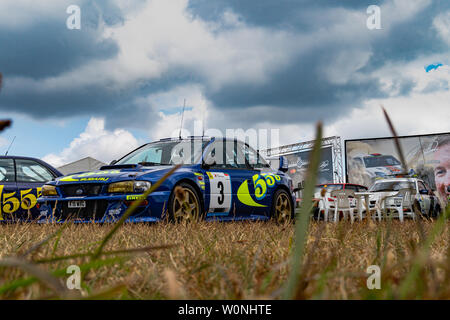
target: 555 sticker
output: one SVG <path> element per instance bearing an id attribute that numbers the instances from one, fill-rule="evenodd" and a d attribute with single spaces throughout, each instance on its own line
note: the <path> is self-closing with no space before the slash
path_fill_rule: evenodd
<path id="1" fill-rule="evenodd" d="M 281 176 L 268 173 L 259 174 L 253 175 L 252 180 L 254 189 L 254 193 L 256 200 L 261 200 L 265 198 L 269 189 L 274 187 L 277 182 L 281 181 Z M 250 194 L 248 186 L 248 180 L 245 180 L 240 186 L 238 190 L 237 194 L 239 201 L 246 205 L 256 207 L 267 207 L 264 205 L 260 204 L 253 199 Z"/>

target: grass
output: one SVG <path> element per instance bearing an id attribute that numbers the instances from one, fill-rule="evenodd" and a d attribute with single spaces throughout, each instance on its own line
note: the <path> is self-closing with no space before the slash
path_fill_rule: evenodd
<path id="1" fill-rule="evenodd" d="M 172 299 L 177 298 L 200 299 L 278 299 L 282 297 L 283 285 L 288 279 L 290 266 L 289 261 L 295 226 L 291 224 L 281 226 L 273 223 L 214 223 L 200 222 L 187 224 L 160 223 L 153 225 L 123 225 L 104 247 L 104 255 L 95 261 L 85 252 L 94 252 L 110 230 L 110 225 L 67 225 L 61 232 L 61 237 L 43 241 L 60 229 L 58 225 L 0 225 L 0 239 L 1 243 L 0 254 L 2 258 L 22 254 L 42 240 L 44 244 L 27 255 L 33 267 L 51 273 L 63 288 L 68 275 L 65 271 L 69 265 L 76 264 L 83 268 L 82 291 L 61 293 L 61 289 L 55 291 L 45 278 L 29 283 L 38 277 L 29 270 L 18 267 L 0 267 L 0 299 L 70 298 L 147 299 Z M 412 271 L 422 243 L 421 229 L 426 238 L 431 233 L 437 222 L 423 221 L 420 228 L 411 220 L 402 224 L 398 221 L 375 223 L 371 221 L 353 223 L 343 222 L 338 224 L 318 222 L 311 222 L 306 242 L 306 253 L 296 297 L 304 299 L 334 299 L 399 298 L 450 299 L 450 222 L 445 222 L 443 228 L 430 246 L 425 265 L 409 285 L 413 289 L 401 297 L 402 285 Z M 373 264 L 380 265 L 382 273 L 381 290 L 367 290 L 366 285 L 366 268 Z M 127 252 L 132 248 L 142 248 L 142 251 Z"/>

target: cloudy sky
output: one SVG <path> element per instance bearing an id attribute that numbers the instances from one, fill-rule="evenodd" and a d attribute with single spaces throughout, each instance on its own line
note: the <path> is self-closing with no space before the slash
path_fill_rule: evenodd
<path id="1" fill-rule="evenodd" d="M 16 139 L 10 153 L 42 158 L 57 166 L 89 155 L 106 162 L 118 157 L 145 142 L 173 135 L 179 127 L 183 102 L 186 98 L 185 127 L 193 133 L 194 120 L 205 120 L 207 129 L 280 129 L 280 143 L 293 143 L 312 139 L 315 122 L 324 121 L 326 135 L 340 135 L 343 139 L 384 136 L 390 135 L 379 107 L 385 105 L 401 135 L 447 132 L 450 126 L 450 0 L 260 0 L 120 0 L 102 1 L 50 0 L 1 0 L 0 5 L 0 72 L 4 74 L 3 88 L 0 94 L 0 118 L 13 118 L 13 127 L 0 135 L 0 153 L 4 152 L 15 135 Z M 66 22 L 70 15 L 65 10 L 73 4 L 81 8 L 81 29 L 67 29 Z M 368 30 L 368 5 L 378 5 L 381 9 L 381 29 Z M 442 67 L 426 73 L 425 66 L 442 62 Z"/>

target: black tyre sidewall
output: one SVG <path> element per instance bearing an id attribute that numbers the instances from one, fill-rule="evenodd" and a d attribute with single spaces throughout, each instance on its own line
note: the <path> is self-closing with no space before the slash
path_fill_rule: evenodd
<path id="1" fill-rule="evenodd" d="M 277 190 L 276 190 L 273 196 L 272 202 L 271 211 L 270 215 L 271 219 L 277 219 L 276 215 L 276 211 L 275 206 L 276 208 L 276 203 L 278 196 L 282 193 L 286 194 L 286 195 L 288 198 L 291 205 L 291 219 L 294 220 L 294 209 L 294 203 L 293 203 L 291 195 L 285 190 L 283 189 L 279 189 Z"/>

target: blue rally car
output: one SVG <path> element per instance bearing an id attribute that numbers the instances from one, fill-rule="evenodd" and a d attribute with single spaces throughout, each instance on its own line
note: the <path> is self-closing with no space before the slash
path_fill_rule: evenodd
<path id="1" fill-rule="evenodd" d="M 26 157 L 12 156 L 0 156 L 0 221 L 13 221 L 34 219 L 39 216 L 39 211 L 36 206 L 37 202 L 37 198 L 41 195 L 41 188 L 47 182 L 61 176 L 61 173 L 50 165 L 38 159 Z"/>
<path id="2" fill-rule="evenodd" d="M 38 200 L 40 209 L 41 219 L 56 221 L 109 222 L 117 221 L 128 207 L 176 164 L 184 164 L 164 181 L 161 186 L 144 200 L 139 208 L 128 218 L 127 222 L 154 222 L 166 219 L 173 221 L 182 219 L 187 216 L 198 216 L 208 220 L 267 220 L 271 218 L 286 220 L 293 218 L 295 201 L 292 182 L 287 173 L 287 160 L 281 156 L 276 171 L 253 149 L 247 144 L 240 141 L 222 138 L 190 137 L 185 139 L 166 139 L 146 144 L 97 171 L 76 174 L 59 178 L 43 186 L 42 195 Z M 178 185 L 184 194 L 183 206 L 174 191 Z"/>

